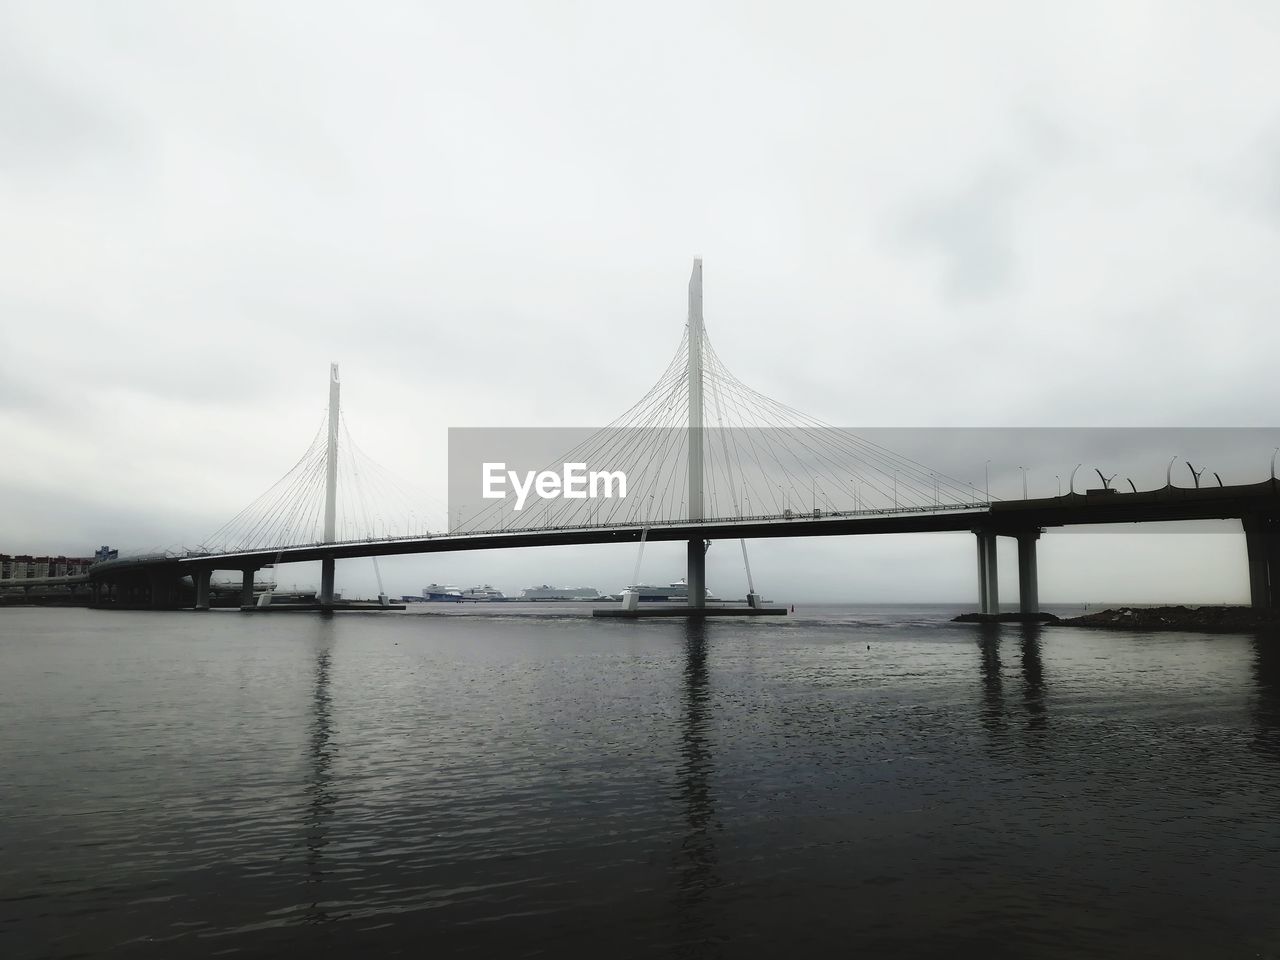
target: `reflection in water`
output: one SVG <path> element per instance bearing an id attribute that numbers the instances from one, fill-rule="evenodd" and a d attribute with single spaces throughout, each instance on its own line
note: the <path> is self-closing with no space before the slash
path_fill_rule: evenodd
<path id="1" fill-rule="evenodd" d="M 1257 729 L 1255 741 L 1257 750 L 1280 762 L 1280 631 L 1258 632 L 1253 639 L 1254 657 L 1252 668 L 1255 690 L 1254 714 Z"/>
<path id="2" fill-rule="evenodd" d="M 1007 718 L 1003 682 L 1001 653 L 1000 649 L 1002 629 L 998 624 L 981 624 L 978 640 L 982 686 L 982 701 L 979 718 L 983 726 L 992 734 L 1006 733 Z M 1022 678 L 1022 706 L 1026 716 L 1026 729 L 1029 734 L 1041 734 L 1047 723 L 1046 688 L 1041 651 L 1042 626 L 1038 623 L 1021 624 L 1019 641 Z M 1029 743 L 1039 743 L 1039 736 L 1029 738 Z"/>
<path id="3" fill-rule="evenodd" d="M 330 680 L 332 621 L 320 620 L 316 625 L 320 632 L 317 640 L 315 677 L 312 700 L 313 714 L 309 745 L 310 775 L 307 787 L 309 798 L 305 824 L 307 883 L 312 885 L 311 906 L 305 917 L 307 923 L 321 923 L 332 919 L 321 905 L 327 899 L 323 894 L 325 871 L 323 867 L 323 850 L 329 843 L 329 824 L 333 816 L 335 799 L 332 788 L 332 737 Z"/>
<path id="4" fill-rule="evenodd" d="M 709 738 L 710 715 L 705 621 L 690 618 L 687 622 L 680 763 L 677 774 L 678 798 L 682 801 L 686 827 L 677 868 L 677 893 L 683 945 L 702 956 L 711 939 L 710 923 L 706 907 L 712 891 L 720 885 L 714 836 L 715 804 L 709 781 L 712 771 L 712 759 Z"/>
<path id="5" fill-rule="evenodd" d="M 1023 681 L 1023 705 L 1027 715 L 1027 729 L 1031 732 L 1041 732 L 1047 723 L 1047 713 L 1045 699 L 1045 686 L 1041 653 L 1042 624 L 1029 622 L 1021 625 L 1021 662 Z"/>
<path id="6" fill-rule="evenodd" d="M 628 957 L 751 955 L 1086 957 L 1272 955 L 1280 937 L 1280 860 L 1271 849 L 1280 799 L 1280 641 L 1271 637 L 1075 633 L 1047 625 L 1039 639 L 1014 624 L 974 634 L 910 611 L 855 633 L 843 619 L 786 623 L 652 623 L 630 629 L 560 616 L 332 618 L 332 634 L 308 617 L 182 619 L 159 614 L 88 618 L 80 610 L 11 611 L 0 625 L 0 778 L 6 792 L 0 827 L 0 956 L 73 955 L 126 959 L 195 955 L 409 956 L 421 954 L 585 956 L 612 938 Z M 420 666 L 413 681 L 386 682 Z"/>
<path id="7" fill-rule="evenodd" d="M 1000 652 L 1000 627 L 996 624 L 985 623 L 980 625 L 978 642 L 981 659 L 980 663 L 983 692 L 980 720 L 983 726 L 991 733 L 1002 733 L 1004 729 L 1004 707 Z"/>

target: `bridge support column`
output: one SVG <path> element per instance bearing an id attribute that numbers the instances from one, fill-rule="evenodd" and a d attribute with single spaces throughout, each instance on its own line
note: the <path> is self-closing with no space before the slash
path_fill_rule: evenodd
<path id="1" fill-rule="evenodd" d="M 996 535 L 993 531 L 975 530 L 978 555 L 978 576 L 979 612 L 983 614 L 999 614 Z"/>
<path id="2" fill-rule="evenodd" d="M 1253 516 L 1242 519 L 1247 548 L 1251 607 L 1256 608 L 1275 608 L 1280 606 L 1280 521 L 1269 517 Z"/>
<path id="3" fill-rule="evenodd" d="M 1042 532 L 1038 529 L 1019 532 L 1016 536 L 1018 545 L 1019 590 L 1019 612 L 1024 615 L 1031 615 L 1040 613 L 1038 594 L 1038 581 L 1036 543 Z"/>
<path id="4" fill-rule="evenodd" d="M 699 538 L 695 540 L 689 540 L 687 546 L 687 601 L 689 606 L 695 608 L 705 608 L 705 555 L 707 547 L 707 542 Z"/>
<path id="5" fill-rule="evenodd" d="M 253 602 L 253 587 L 256 570 L 251 567 L 242 571 L 241 602 L 242 607 L 252 606 Z"/>
<path id="6" fill-rule="evenodd" d="M 172 585 L 169 579 L 159 573 L 152 573 L 148 579 L 149 605 L 153 608 L 160 608 L 172 605 Z"/>
<path id="7" fill-rule="evenodd" d="M 194 610 L 207 611 L 210 606 L 210 589 L 212 570 L 204 569 L 193 572 L 193 577 L 195 592 Z"/>
<path id="8" fill-rule="evenodd" d="M 322 605 L 332 605 L 334 601 L 335 561 L 332 557 L 321 559 L 321 586 L 319 600 Z"/>

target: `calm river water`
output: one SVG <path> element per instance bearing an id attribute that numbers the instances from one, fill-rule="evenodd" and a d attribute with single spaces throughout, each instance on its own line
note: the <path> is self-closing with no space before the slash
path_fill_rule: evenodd
<path id="1" fill-rule="evenodd" d="M 987 957 L 1280 957 L 1280 638 L 1119 633 L 947 624 L 951 608 L 801 608 L 783 621 L 618 623 L 565 615 L 494 616 L 474 607 L 446 614 L 250 615 L 0 610 L 0 957 L 329 955 L 546 956 L 775 956 L 785 951 L 882 957 L 980 954 Z"/>

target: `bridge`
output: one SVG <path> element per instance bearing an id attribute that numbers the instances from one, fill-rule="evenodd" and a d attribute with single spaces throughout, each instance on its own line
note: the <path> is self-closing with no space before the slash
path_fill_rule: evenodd
<path id="1" fill-rule="evenodd" d="M 1193 468 L 1195 486 L 1124 492 L 1110 487 L 1064 494 L 1049 498 L 1000 501 L 917 461 L 816 420 L 751 389 L 728 371 L 708 339 L 702 314 L 702 262 L 696 259 L 689 284 L 687 324 L 682 342 L 660 380 L 632 408 L 551 463 L 622 463 L 634 480 L 627 496 L 610 502 L 543 499 L 516 513 L 506 497 L 445 531 L 414 530 L 391 535 L 380 529 L 365 494 L 395 487 L 355 445 L 341 416 L 338 366 L 331 367 L 329 409 L 311 445 L 293 469 L 200 547 L 103 561 L 89 569 L 95 601 L 165 608 L 184 604 L 207 610 L 213 572 L 240 573 L 242 604 L 252 604 L 255 573 L 290 562 L 321 562 L 320 607 L 335 608 L 334 575 L 337 560 L 378 557 L 478 550 L 659 541 L 686 543 L 688 602 L 694 613 L 705 604 L 705 552 L 711 541 L 740 540 L 745 560 L 747 539 L 962 531 L 975 535 L 978 607 L 980 613 L 999 613 L 996 538 L 1009 537 L 1018 543 L 1019 611 L 1030 616 L 1039 612 L 1036 545 L 1044 530 L 1066 526 L 1207 520 L 1239 520 L 1245 535 L 1251 604 L 1262 609 L 1280 607 L 1280 500 L 1273 457 L 1270 478 L 1256 484 L 1201 486 Z"/>

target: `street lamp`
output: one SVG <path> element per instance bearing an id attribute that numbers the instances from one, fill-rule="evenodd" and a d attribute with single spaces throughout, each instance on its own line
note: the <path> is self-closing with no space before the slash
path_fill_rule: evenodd
<path id="1" fill-rule="evenodd" d="M 1027 478 L 1027 468 L 1023 466 L 1018 467 L 1022 472 L 1022 480 L 1024 500 L 1028 499 Z"/>

